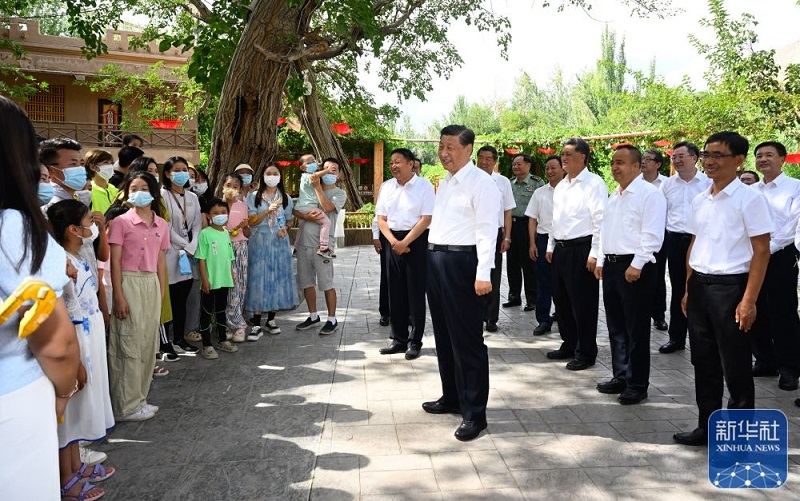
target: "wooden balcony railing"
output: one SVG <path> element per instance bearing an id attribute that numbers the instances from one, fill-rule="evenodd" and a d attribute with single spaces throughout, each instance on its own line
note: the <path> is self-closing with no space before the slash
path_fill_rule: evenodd
<path id="1" fill-rule="evenodd" d="M 131 132 L 105 129 L 103 125 L 95 123 L 67 122 L 49 122 L 33 121 L 34 126 L 38 135 L 47 139 L 59 137 L 66 137 L 76 140 L 85 147 L 122 147 L 122 137 Z M 135 133 L 144 138 L 146 147 L 197 150 L 197 130 L 175 129 L 153 129 Z"/>

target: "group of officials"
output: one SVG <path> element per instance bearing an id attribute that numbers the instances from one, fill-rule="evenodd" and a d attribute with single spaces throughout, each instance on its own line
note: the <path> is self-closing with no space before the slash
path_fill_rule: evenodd
<path id="1" fill-rule="evenodd" d="M 781 173 L 787 150 L 780 143 L 768 142 L 755 147 L 756 165 L 765 177 L 751 188 L 737 178 L 749 151 L 749 141 L 733 131 L 710 135 L 702 151 L 690 142 L 677 143 L 671 156 L 676 174 L 668 178 L 657 173 L 664 159 L 657 149 L 644 152 L 629 144 L 618 145 L 611 159 L 611 173 L 618 185 L 609 196 L 605 181 L 588 169 L 592 149 L 580 138 L 567 139 L 559 156 L 548 157 L 545 164 L 546 184 L 531 189 L 530 156 L 516 155 L 512 182 L 494 171 L 498 152 L 488 145 L 477 150 L 478 168 L 472 163 L 474 133 L 464 126 L 452 125 L 442 129 L 438 157 L 448 173 L 435 192 L 431 183 L 413 172 L 415 156 L 406 148 L 391 153 L 392 179 L 384 183 L 377 201 L 376 217 L 382 243 L 375 245 L 385 263 L 388 287 L 388 317 L 392 341 L 382 354 L 404 353 L 408 360 L 419 356 L 425 325 L 426 293 L 436 341 L 442 396 L 421 406 L 427 412 L 461 414 L 463 421 L 454 434 L 461 441 L 475 439 L 485 427 L 489 384 L 488 354 L 482 332 L 496 330 L 501 256 L 521 239 L 528 249 L 527 259 L 508 258 L 525 282 L 527 304 L 537 311 L 536 336 L 551 331 L 550 296 L 555 306 L 562 342 L 559 348 L 546 354 L 550 360 L 568 360 L 567 370 L 583 370 L 596 364 L 600 283 L 602 290 L 612 354 L 612 378 L 596 385 L 600 393 L 617 394 L 620 405 L 638 404 L 648 397 L 651 318 L 655 327 L 666 331 L 664 274 L 668 264 L 671 284 L 669 342 L 658 350 L 664 354 L 684 349 L 687 330 L 692 351 L 699 418 L 696 430 L 674 435 L 675 442 L 693 446 L 707 443 L 709 415 L 722 407 L 724 382 L 729 392 L 728 409 L 749 409 L 755 406 L 753 376 L 779 376 L 780 389 L 797 390 L 800 373 L 800 318 L 797 313 L 797 232 L 800 215 L 800 182 Z M 521 305 L 521 282 L 511 280 L 509 268 L 509 306 Z M 514 188 L 528 194 L 526 206 L 520 213 Z M 527 262 L 535 263 L 535 269 L 526 270 Z"/>

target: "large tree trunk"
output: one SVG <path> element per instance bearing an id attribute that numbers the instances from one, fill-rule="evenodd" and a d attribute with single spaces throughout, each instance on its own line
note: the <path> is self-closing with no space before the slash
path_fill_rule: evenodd
<path id="1" fill-rule="evenodd" d="M 295 6 L 290 6 L 286 0 L 255 0 L 251 5 L 251 13 L 233 56 L 222 91 L 212 134 L 212 144 L 208 169 L 211 188 L 218 190 L 226 173 L 232 171 L 238 163 L 249 163 L 260 174 L 268 161 L 272 160 L 277 152 L 277 122 L 282 106 L 282 95 L 285 84 L 293 67 L 291 62 L 280 62 L 268 57 L 257 48 L 261 47 L 272 54 L 285 55 L 295 48 L 301 34 L 307 31 L 312 13 L 319 7 L 319 1 L 305 0 Z"/>
<path id="2" fill-rule="evenodd" d="M 340 169 L 341 183 L 347 194 L 347 209 L 354 210 L 364 205 L 355 183 L 348 159 L 338 139 L 332 131 L 317 94 L 315 76 L 313 71 L 306 61 L 296 61 L 296 69 L 300 75 L 304 71 L 308 71 L 308 78 L 312 85 L 312 92 L 304 97 L 303 107 L 298 114 L 307 133 L 318 161 L 331 156 L 338 159 L 342 168 Z"/>

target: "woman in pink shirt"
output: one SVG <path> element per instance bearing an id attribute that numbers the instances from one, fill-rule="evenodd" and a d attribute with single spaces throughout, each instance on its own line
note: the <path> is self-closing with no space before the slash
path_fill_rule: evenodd
<path id="1" fill-rule="evenodd" d="M 138 172 L 129 177 L 121 188 L 123 204 L 134 208 L 113 219 L 109 231 L 109 242 L 111 246 L 111 273 L 113 288 L 113 315 L 108 347 L 111 399 L 116 421 L 143 421 L 153 417 L 158 408 L 145 402 L 152 380 L 155 357 L 159 344 L 160 312 L 167 282 L 165 251 L 170 248 L 169 226 L 158 214 L 161 209 L 158 183 L 150 173 Z"/>
<path id="2" fill-rule="evenodd" d="M 223 196 L 230 208 L 228 221 L 225 226 L 229 232 L 234 251 L 235 260 L 233 266 L 233 275 L 234 287 L 229 289 L 226 311 L 228 329 L 234 333 L 232 340 L 238 343 L 244 342 L 247 325 L 243 315 L 243 309 L 247 283 L 248 253 L 248 242 L 249 230 L 247 205 L 241 201 L 243 184 L 241 176 L 235 172 L 227 176 L 223 185 Z"/>

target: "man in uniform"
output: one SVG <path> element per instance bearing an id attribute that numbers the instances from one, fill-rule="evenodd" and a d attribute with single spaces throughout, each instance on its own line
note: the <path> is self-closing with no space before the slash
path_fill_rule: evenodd
<path id="1" fill-rule="evenodd" d="M 451 125 L 442 129 L 438 153 L 441 163 L 449 174 L 439 183 L 429 235 L 429 259 L 428 298 L 437 350 L 439 372 L 442 385 L 442 395 L 438 400 L 422 403 L 423 411 L 434 414 L 454 413 L 462 415 L 462 422 L 455 432 L 457 440 L 466 441 L 476 438 L 486 426 L 486 407 L 489 391 L 488 351 L 483 339 L 482 321 L 485 308 L 485 296 L 491 292 L 490 275 L 494 259 L 500 199 L 496 184 L 471 162 L 475 133 L 462 125 Z"/>

